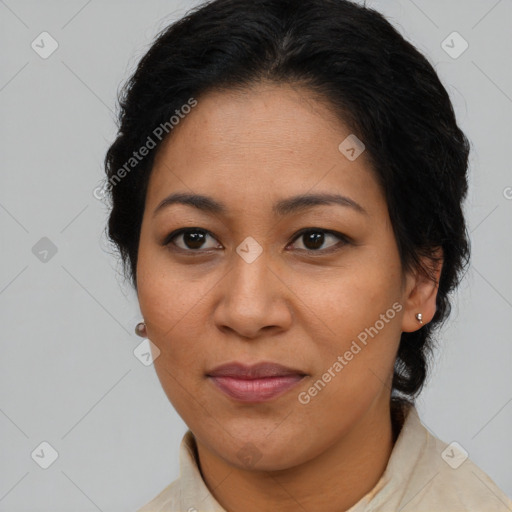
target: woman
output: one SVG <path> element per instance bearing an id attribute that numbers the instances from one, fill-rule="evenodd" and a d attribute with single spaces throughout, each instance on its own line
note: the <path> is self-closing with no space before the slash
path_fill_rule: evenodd
<path id="1" fill-rule="evenodd" d="M 169 399 L 189 428 L 180 447 L 181 476 L 139 511 L 279 511 L 512 510 L 512 502 L 481 469 L 474 465 L 461 445 L 444 443 L 426 431 L 413 404 L 424 383 L 434 332 L 450 314 L 449 293 L 457 286 L 470 257 L 462 206 L 467 190 L 468 141 L 459 128 L 447 93 L 429 62 L 377 12 L 344 0 L 217 0 L 200 6 L 160 34 L 123 90 L 119 134 L 105 160 L 112 206 L 108 227 L 137 293 L 143 319 L 135 331 L 150 340 L 156 372 Z"/>

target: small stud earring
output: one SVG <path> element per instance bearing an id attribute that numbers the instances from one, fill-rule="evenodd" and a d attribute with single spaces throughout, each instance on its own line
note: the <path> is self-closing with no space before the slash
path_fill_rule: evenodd
<path id="1" fill-rule="evenodd" d="M 416 316 L 416 318 L 420 324 L 423 324 L 422 315 L 421 313 L 417 313 Z"/>
<path id="2" fill-rule="evenodd" d="M 135 329 L 135 333 L 139 336 L 144 338 L 145 336 L 146 338 L 146 326 L 144 322 L 140 322 L 136 325 Z"/>

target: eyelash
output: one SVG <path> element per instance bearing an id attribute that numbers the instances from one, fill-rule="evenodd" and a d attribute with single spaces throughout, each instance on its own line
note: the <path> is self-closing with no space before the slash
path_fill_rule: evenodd
<path id="1" fill-rule="evenodd" d="M 341 250 L 341 248 L 348 244 L 352 243 L 351 239 L 345 235 L 336 231 L 319 228 L 303 228 L 297 232 L 287 245 L 287 246 L 296 241 L 306 234 L 315 233 L 321 233 L 325 235 L 331 235 L 339 239 L 340 243 L 334 245 L 327 249 L 320 249 L 316 250 L 308 249 L 299 249 L 299 251 L 314 255 L 326 255 Z M 210 236 L 216 240 L 215 236 L 207 230 L 202 228 L 181 228 L 170 233 L 164 240 L 163 245 L 169 247 L 170 250 L 177 251 L 184 253 L 190 253 L 190 255 L 200 254 L 205 251 L 200 249 L 184 249 L 177 246 L 173 242 L 174 239 L 183 234 L 190 233 L 202 233 Z M 207 249 L 206 251 L 214 250 L 216 249 Z M 175 247 L 170 247 L 172 245 Z"/>

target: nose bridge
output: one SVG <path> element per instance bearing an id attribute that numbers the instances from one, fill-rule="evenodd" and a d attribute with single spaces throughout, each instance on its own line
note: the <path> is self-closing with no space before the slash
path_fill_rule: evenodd
<path id="1" fill-rule="evenodd" d="M 246 337 L 254 337 L 260 329 L 270 326 L 278 326 L 282 328 L 289 323 L 290 316 L 286 303 L 278 296 L 280 288 L 278 281 L 271 268 L 270 253 L 262 248 L 258 249 L 252 240 L 248 240 L 247 245 L 241 244 L 237 249 L 237 254 L 233 255 L 232 267 L 223 284 L 221 292 L 222 296 L 215 313 L 216 321 L 219 327 L 228 327 Z"/>
<path id="2" fill-rule="evenodd" d="M 272 302 L 272 291 L 274 287 L 270 281 L 275 278 L 269 268 L 270 260 L 268 250 L 264 251 L 262 247 L 253 240 L 245 240 L 236 249 L 237 254 L 234 258 L 228 289 L 229 299 L 236 299 L 235 303 L 253 310 L 264 308 L 267 302 Z"/>

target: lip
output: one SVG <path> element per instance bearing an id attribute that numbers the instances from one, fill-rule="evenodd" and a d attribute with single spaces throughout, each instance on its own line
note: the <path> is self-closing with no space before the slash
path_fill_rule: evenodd
<path id="1" fill-rule="evenodd" d="M 251 365 L 246 365 L 236 362 L 222 365 L 207 373 L 207 377 L 211 379 L 216 388 L 229 397 L 239 401 L 248 402 L 263 402 L 282 395 L 300 382 L 307 375 L 300 370 L 283 366 L 279 364 L 270 362 L 263 362 Z"/>

